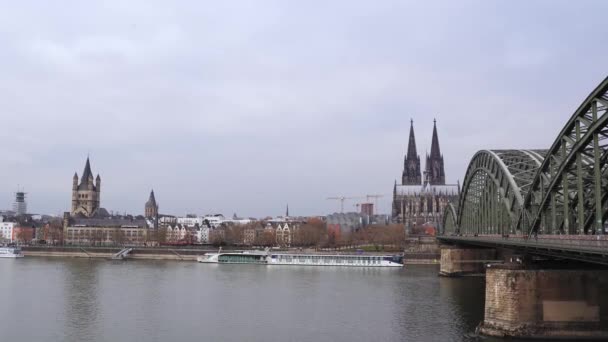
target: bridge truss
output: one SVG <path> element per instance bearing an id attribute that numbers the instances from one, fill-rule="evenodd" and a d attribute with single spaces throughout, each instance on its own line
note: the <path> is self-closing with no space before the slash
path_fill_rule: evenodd
<path id="1" fill-rule="evenodd" d="M 529 236 L 539 234 L 565 234 L 569 235 L 604 234 L 608 211 L 608 77 L 584 100 L 563 128 L 549 150 L 481 150 L 474 155 L 466 171 L 463 187 L 458 204 L 447 206 L 444 216 L 443 235 L 508 234 L 520 234 Z"/>

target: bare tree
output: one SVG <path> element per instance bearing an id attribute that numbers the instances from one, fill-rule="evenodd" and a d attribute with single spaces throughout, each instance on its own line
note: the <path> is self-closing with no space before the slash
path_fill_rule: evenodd
<path id="1" fill-rule="evenodd" d="M 274 246 L 276 243 L 276 237 L 274 229 L 264 229 L 261 233 L 256 236 L 255 244 L 259 246 L 270 247 Z"/>
<path id="2" fill-rule="evenodd" d="M 217 246 L 221 246 L 226 245 L 225 234 L 223 230 L 224 229 L 217 229 L 210 232 L 209 240 L 212 245 Z"/>
<path id="3" fill-rule="evenodd" d="M 167 238 L 168 230 L 165 226 L 162 226 L 154 233 L 156 241 L 160 245 L 167 243 L 168 237 Z"/>

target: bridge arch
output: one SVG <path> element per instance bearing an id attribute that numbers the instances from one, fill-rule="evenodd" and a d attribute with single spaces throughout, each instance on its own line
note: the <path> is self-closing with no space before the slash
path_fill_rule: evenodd
<path id="1" fill-rule="evenodd" d="M 448 203 L 444 211 L 443 220 L 441 226 L 442 230 L 438 234 L 445 235 L 450 235 L 458 233 L 457 218 L 457 213 L 456 209 L 452 203 Z"/>
<path id="2" fill-rule="evenodd" d="M 456 229 L 458 234 L 497 234 L 516 233 L 518 220 L 524 207 L 524 200 L 534 177 L 544 158 L 545 151 L 539 150 L 483 150 L 476 153 L 468 166 L 463 185 L 463 190 L 459 199 L 456 218 Z M 448 226 L 446 220 L 445 227 L 447 232 Z"/>
<path id="3" fill-rule="evenodd" d="M 608 78 L 605 78 L 589 95 L 573 114 L 555 140 L 533 180 L 523 204 L 526 210 L 522 212 L 518 225 L 521 229 L 529 234 L 592 234 L 605 233 L 604 225 L 607 219 L 608 203 Z"/>
<path id="4" fill-rule="evenodd" d="M 467 169 L 460 198 L 455 208 L 447 208 L 444 217 L 444 233 L 473 234 L 508 234 L 512 233 L 539 234 L 606 234 L 608 217 L 608 78 L 605 78 L 588 96 L 569 119 L 549 150 L 481 150 L 474 155 Z"/>

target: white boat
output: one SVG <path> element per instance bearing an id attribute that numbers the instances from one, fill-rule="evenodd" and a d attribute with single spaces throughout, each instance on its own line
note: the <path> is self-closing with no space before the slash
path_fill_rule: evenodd
<path id="1" fill-rule="evenodd" d="M 201 263 L 237 263 L 260 264 L 267 264 L 268 251 L 255 251 L 233 252 L 222 253 L 220 246 L 218 253 L 206 253 L 205 255 L 197 257 L 197 261 Z"/>
<path id="2" fill-rule="evenodd" d="M 197 261 L 203 263 L 239 263 L 252 264 L 275 265 L 323 266 L 339 266 L 362 267 L 403 267 L 403 260 L 402 256 L 355 255 L 310 254 L 288 254 L 262 252 L 257 251 L 251 252 L 234 252 L 222 253 L 221 250 L 217 253 L 208 253 L 197 258 Z"/>
<path id="3" fill-rule="evenodd" d="M 0 247 L 0 258 L 19 258 L 24 256 L 20 248 L 18 247 Z"/>
<path id="4" fill-rule="evenodd" d="M 271 254 L 268 258 L 268 265 L 293 265 L 316 266 L 339 266 L 362 267 L 403 267 L 403 260 L 402 256 L 361 255 L 333 255 L 329 254 L 325 255 L 309 254 Z"/>

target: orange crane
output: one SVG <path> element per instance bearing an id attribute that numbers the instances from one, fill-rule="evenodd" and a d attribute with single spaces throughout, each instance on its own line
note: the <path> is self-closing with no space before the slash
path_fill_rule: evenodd
<path id="1" fill-rule="evenodd" d="M 334 197 L 329 197 L 325 199 L 330 200 L 339 200 L 341 205 L 341 209 L 340 213 L 343 213 L 344 211 L 344 204 L 345 200 L 352 199 L 357 199 L 362 197 L 352 197 L 340 196 L 336 196 Z"/>

